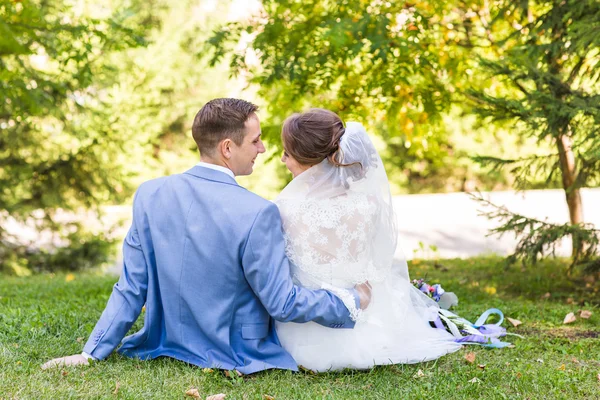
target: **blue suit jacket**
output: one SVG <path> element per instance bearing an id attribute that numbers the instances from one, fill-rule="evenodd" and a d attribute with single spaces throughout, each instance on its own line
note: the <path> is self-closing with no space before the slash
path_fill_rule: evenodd
<path id="1" fill-rule="evenodd" d="M 313 291 L 294 285 L 290 276 L 288 260 L 285 255 L 280 216 L 276 205 L 238 186 L 234 179 L 222 172 L 198 166 L 184 173 L 153 180 L 141 185 L 134 199 L 132 225 L 124 241 L 122 274 L 114 287 L 105 309 L 84 348 L 85 352 L 99 359 L 105 358 L 116 348 L 146 305 L 143 329 L 124 339 L 119 352 L 127 356 L 144 359 L 167 356 L 200 366 L 226 369 L 249 373 L 271 368 L 297 369 L 296 361 L 280 346 L 271 317 L 281 321 L 305 322 L 312 321 L 333 328 L 352 328 L 354 324 L 347 309 L 339 298 L 324 290 Z M 359 298 L 353 290 L 357 308 Z"/>

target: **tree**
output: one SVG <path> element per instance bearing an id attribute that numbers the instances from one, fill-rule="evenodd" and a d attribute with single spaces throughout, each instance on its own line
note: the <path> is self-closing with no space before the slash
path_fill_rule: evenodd
<path id="1" fill-rule="evenodd" d="M 407 2 L 376 2 L 361 0 L 310 0 L 302 3 L 290 0 L 265 0 L 261 14 L 248 20 L 229 24 L 217 31 L 210 41 L 213 62 L 221 60 L 223 56 L 234 53 L 230 63 L 233 73 L 247 77 L 250 82 L 258 84 L 261 96 L 269 101 L 270 119 L 264 136 L 272 139 L 278 136 L 282 119 L 292 111 L 299 111 L 312 104 L 333 109 L 347 119 L 357 117 L 379 133 L 386 142 L 391 158 L 405 166 L 412 161 L 413 165 L 424 162 L 438 172 L 444 158 L 452 151 L 447 132 L 441 124 L 441 114 L 450 108 L 454 79 L 462 80 L 467 65 L 462 62 L 463 54 L 454 41 L 454 33 L 449 18 L 455 8 L 444 2 L 427 1 Z M 420 168 L 414 167 L 415 175 Z"/>
<path id="2" fill-rule="evenodd" d="M 500 212 L 507 223 L 497 229 L 501 232 L 512 230 L 525 235 L 513 258 L 522 257 L 534 261 L 554 246 L 557 240 L 568 234 L 573 240 L 573 263 L 588 262 L 595 255 L 598 242 L 598 231 L 592 227 L 585 225 L 580 188 L 600 183 L 600 3 L 593 0 L 547 0 L 542 1 L 501 2 L 493 11 L 492 23 L 504 25 L 500 34 L 472 39 L 487 42 L 497 56 L 479 58 L 480 68 L 493 80 L 501 84 L 494 89 L 473 89 L 468 92 L 477 113 L 487 121 L 509 123 L 518 134 L 524 137 L 535 137 L 539 143 L 545 143 L 554 148 L 551 154 L 538 154 L 532 157 L 504 159 L 495 157 L 477 157 L 480 162 L 496 168 L 509 167 L 516 176 L 517 188 L 523 188 L 534 179 L 544 177 L 548 183 L 558 179 L 564 191 L 569 211 L 570 224 L 561 227 L 507 214 L 507 210 Z"/>
<path id="3" fill-rule="evenodd" d="M 59 222 L 56 217 L 58 211 L 93 207 L 103 202 L 128 196 L 130 192 L 122 165 L 127 160 L 125 148 L 131 143 L 115 129 L 120 117 L 106 112 L 111 108 L 103 106 L 111 101 L 110 87 L 118 76 L 112 65 L 112 55 L 128 48 L 144 45 L 142 24 L 136 23 L 150 17 L 147 12 L 122 8 L 112 15 L 99 5 L 86 10 L 84 5 L 74 8 L 57 1 L 27 0 L 19 1 L 1 0 L 0 5 L 0 140 L 0 255 L 0 268 L 24 271 L 51 260 L 36 259 L 32 253 L 40 254 L 40 249 L 20 242 L 4 229 L 10 218 L 23 222 L 28 221 L 40 229 L 48 228 L 70 244 L 69 252 L 102 260 L 106 243 L 103 236 L 94 241 L 81 225 Z M 81 257 L 73 257 L 68 267 L 80 261 Z M 66 260 L 59 254 L 54 254 L 55 259 Z M 87 14 L 102 15 L 91 19 Z"/>
<path id="4" fill-rule="evenodd" d="M 106 204 L 119 204 L 130 199 L 134 189 L 141 181 L 187 169 L 197 161 L 198 153 L 190 134 L 193 117 L 203 103 L 226 92 L 236 95 L 242 88 L 242 83 L 228 81 L 226 68 L 210 68 L 190 50 L 196 42 L 205 40 L 211 27 L 222 22 L 229 11 L 230 2 L 152 0 L 143 2 L 118 0 L 82 1 L 71 7 L 57 1 L 28 1 L 20 2 L 0 0 L 0 198 L 0 270 L 25 274 L 33 270 L 78 269 L 96 265 L 106 260 L 114 251 L 115 236 L 97 219 Z M 45 234 L 32 237 L 50 236 L 54 244 L 23 240 L 25 235 L 11 236 L 7 227 L 15 220 Z M 71 218 L 74 214 L 88 219 L 82 224 Z"/>

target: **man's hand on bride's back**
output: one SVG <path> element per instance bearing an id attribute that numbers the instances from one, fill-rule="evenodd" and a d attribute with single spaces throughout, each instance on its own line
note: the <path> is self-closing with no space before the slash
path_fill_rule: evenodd
<path id="1" fill-rule="evenodd" d="M 357 285 L 353 288 L 358 292 L 360 301 L 360 307 L 363 311 L 364 310 L 369 306 L 371 299 L 372 291 L 372 287 L 368 281 L 364 282 L 364 283 Z"/>

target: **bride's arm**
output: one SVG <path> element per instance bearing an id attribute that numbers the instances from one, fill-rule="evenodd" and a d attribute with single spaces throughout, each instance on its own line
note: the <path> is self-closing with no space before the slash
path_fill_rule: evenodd
<path id="1" fill-rule="evenodd" d="M 293 284 L 290 274 L 289 262 L 286 256 L 280 214 L 275 204 L 270 204 L 259 213 L 250 232 L 248 240 L 243 252 L 243 267 L 246 278 L 255 293 L 271 316 L 277 320 L 284 322 L 304 322 L 313 321 L 325 326 L 335 328 L 352 328 L 355 324 L 342 300 L 333 294 L 325 290 L 310 290 Z M 356 308 L 360 308 L 360 293 L 351 288 Z M 369 288 L 361 288 L 364 297 Z"/>

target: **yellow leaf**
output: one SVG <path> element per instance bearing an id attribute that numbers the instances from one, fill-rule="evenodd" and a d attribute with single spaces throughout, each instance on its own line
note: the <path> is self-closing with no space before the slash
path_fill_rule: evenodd
<path id="1" fill-rule="evenodd" d="M 74 280 L 75 280 L 75 275 L 71 273 L 70 273 L 66 275 L 65 280 L 66 282 L 70 282 Z"/>
<path id="2" fill-rule="evenodd" d="M 484 289 L 485 292 L 491 295 L 493 295 L 497 293 L 497 291 L 496 287 L 486 286 Z"/>
<path id="3" fill-rule="evenodd" d="M 580 313 L 580 317 L 585 319 L 589 319 L 591 317 L 592 313 L 591 311 L 587 310 L 582 310 Z"/>
<path id="4" fill-rule="evenodd" d="M 275 400 L 275 397 L 268 395 L 263 395 L 263 398 L 266 400 Z"/>
<path id="5" fill-rule="evenodd" d="M 556 369 L 563 371 L 567 368 L 566 367 L 565 364 L 561 364 L 561 366 Z"/>
<path id="6" fill-rule="evenodd" d="M 116 380 L 115 390 L 114 388 L 113 395 L 117 395 L 120 387 L 120 383 L 117 381 Z"/>
<path id="7" fill-rule="evenodd" d="M 571 312 L 566 315 L 563 321 L 563 324 L 567 324 L 572 323 L 576 321 L 576 317 L 575 317 L 574 313 Z"/>
<path id="8" fill-rule="evenodd" d="M 199 393 L 198 389 L 194 388 L 192 388 L 187 391 L 186 391 L 185 395 L 191 397 L 198 399 L 202 398 L 201 397 Z"/>
<path id="9" fill-rule="evenodd" d="M 507 317 L 506 319 L 515 327 L 516 327 L 522 324 L 522 322 L 520 320 L 514 319 Z"/>
<path id="10" fill-rule="evenodd" d="M 213 371 L 213 369 L 209 368 L 204 368 L 201 370 L 205 373 L 212 373 Z"/>
<path id="11" fill-rule="evenodd" d="M 472 352 L 468 352 L 470 353 L 465 354 L 464 359 L 470 363 L 474 363 L 476 356 L 476 354 Z"/>

